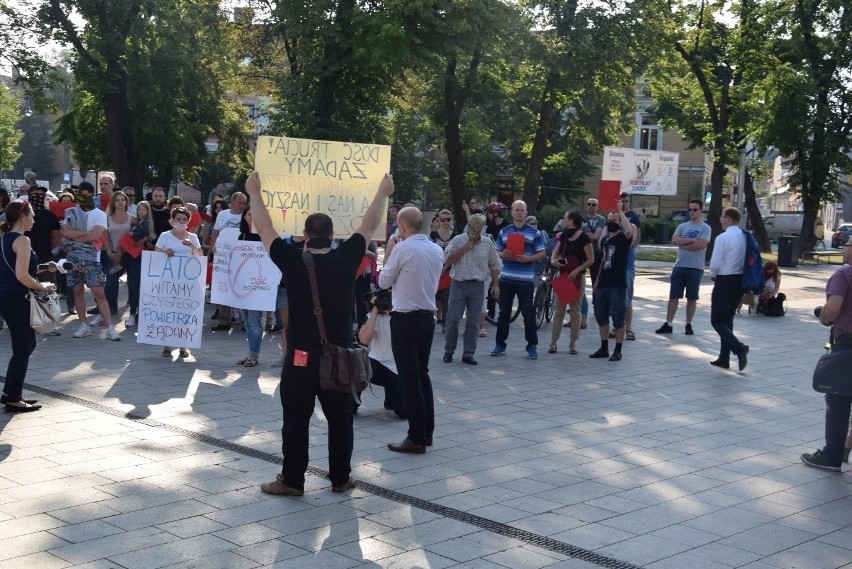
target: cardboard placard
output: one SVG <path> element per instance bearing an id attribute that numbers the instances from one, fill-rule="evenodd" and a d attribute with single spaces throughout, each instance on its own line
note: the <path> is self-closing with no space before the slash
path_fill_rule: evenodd
<path id="1" fill-rule="evenodd" d="M 524 255 L 525 245 L 525 238 L 523 234 L 517 233 L 508 233 L 506 240 L 506 249 L 511 253 L 513 257 Z"/>

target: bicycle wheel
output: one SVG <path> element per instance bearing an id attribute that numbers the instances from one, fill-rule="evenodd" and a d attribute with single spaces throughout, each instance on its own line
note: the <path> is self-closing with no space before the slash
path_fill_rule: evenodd
<path id="1" fill-rule="evenodd" d="M 547 288 L 546 305 L 546 321 L 551 322 L 553 318 L 555 311 L 555 305 L 554 292 L 552 288 L 548 282 Z"/>
<path id="2" fill-rule="evenodd" d="M 486 315 L 486 321 L 493 325 L 497 325 L 499 318 L 499 304 L 496 298 L 492 297 L 489 292 Z M 510 323 L 515 321 L 521 313 L 521 309 L 516 295 L 514 299 L 511 314 L 509 320 Z"/>
<path id="3" fill-rule="evenodd" d="M 534 310 L 536 327 L 540 329 L 546 318 L 547 307 L 546 305 L 548 284 L 544 281 L 538 288 L 535 293 L 534 300 Z"/>

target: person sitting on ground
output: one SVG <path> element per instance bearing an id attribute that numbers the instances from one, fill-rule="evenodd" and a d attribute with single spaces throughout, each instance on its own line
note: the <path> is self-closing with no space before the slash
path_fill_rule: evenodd
<path id="1" fill-rule="evenodd" d="M 381 386 L 385 388 L 384 408 L 393 411 L 401 419 L 407 419 L 407 408 L 405 399 L 398 375 L 391 344 L 390 313 L 392 309 L 391 295 L 389 291 L 381 291 L 371 297 L 370 304 L 371 309 L 366 321 L 358 333 L 358 340 L 361 344 L 369 346 L 369 356 L 373 374 L 371 380 L 371 384 Z M 353 411 L 357 413 L 358 405 L 353 401 L 354 406 Z"/>
<path id="2" fill-rule="evenodd" d="M 763 272 L 765 283 L 760 295 L 756 308 L 756 314 L 764 314 L 770 316 L 781 316 L 785 313 L 784 304 L 786 296 L 780 292 L 781 276 L 781 272 L 776 262 L 772 261 L 766 261 L 763 266 Z"/>

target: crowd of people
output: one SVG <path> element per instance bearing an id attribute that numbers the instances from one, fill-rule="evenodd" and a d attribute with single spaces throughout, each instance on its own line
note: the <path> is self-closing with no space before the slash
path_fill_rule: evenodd
<path id="1" fill-rule="evenodd" d="M 453 364 L 463 317 L 462 364 L 476 365 L 477 340 L 486 335 L 483 324 L 489 293 L 500 306 L 492 357 L 506 355 L 513 304 L 517 301 L 524 323 L 526 358 L 538 359 L 538 335 L 533 306 L 534 291 L 542 272 L 565 276 L 579 294 L 565 303 L 557 295 L 548 353 L 556 354 L 563 327 L 570 327 L 568 355 L 578 355 L 577 341 L 587 322 L 586 271 L 590 271 L 592 305 L 601 345 L 588 357 L 621 361 L 625 342 L 636 339 L 631 325 L 636 249 L 640 240 L 639 217 L 631 209 L 626 193 L 606 217 L 598 213 L 598 199 L 587 199 L 585 213 L 567 211 L 551 236 L 540 228 L 523 201 L 487 204 L 477 197 L 464 204 L 466 223 L 456 223 L 450 210 L 442 209 L 429 221 L 413 204 L 391 204 L 382 271 L 378 271 L 376 243 L 371 240 L 394 189 L 392 177 L 385 176 L 358 229 L 347 240 L 335 240 L 332 220 L 322 213 L 308 216 L 303 234 L 283 238 L 276 231 L 265 207 L 251 209 L 251 203 L 262 203 L 260 177 L 256 172 L 246 181 L 246 194 L 237 191 L 227 200 L 216 196 L 206 213 L 157 187 L 137 205 L 134 188 L 117 188 L 111 175 L 99 178 L 100 195 L 85 181 L 58 198 L 72 203 L 61 221 L 45 206 L 44 187 L 28 187 L 28 201 L 2 201 L 0 285 L 0 314 L 10 329 L 12 352 L 2 401 L 9 413 L 39 410 L 37 402 L 21 398 L 29 357 L 37 343 L 29 321 L 29 302 L 19 302 L 30 291 L 66 291 L 69 309 L 81 322 L 73 338 L 92 336 L 92 327 L 105 326 L 107 340 L 121 340 L 112 318 L 118 315 L 119 278 L 126 273 L 129 313 L 125 328 L 136 327 L 139 302 L 140 257 L 133 252 L 147 249 L 171 255 L 213 256 L 221 230 L 236 226 L 240 240 L 261 241 L 282 273 L 273 327 L 262 312 L 217 305 L 212 332 L 226 331 L 237 325 L 246 331 L 248 351 L 235 365 L 258 366 L 263 331 L 282 332 L 281 381 L 283 470 L 274 481 L 261 485 L 264 493 L 301 496 L 308 462 L 308 424 L 318 398 L 329 423 L 329 474 L 335 493 L 354 487 L 350 466 L 353 441 L 352 418 L 359 406 L 350 393 L 333 393 L 319 388 L 318 369 L 322 343 L 303 255 L 309 252 L 315 264 L 324 330 L 329 342 L 346 347 L 357 341 L 369 346 L 374 384 L 385 387 L 384 407 L 409 423 L 404 439 L 387 445 L 392 452 L 423 454 L 433 443 L 435 416 L 429 361 L 437 323 L 443 328 L 443 363 Z M 721 218 L 724 231 L 715 242 L 708 273 L 713 281 L 710 322 L 720 338 L 720 354 L 711 365 L 728 369 L 733 354 L 741 371 L 747 367 L 749 348 L 734 336 L 733 320 L 740 294 L 746 246 L 739 228 L 740 211 L 728 207 Z M 671 334 L 680 299 L 687 296 L 684 333 L 691 336 L 711 228 L 701 220 L 701 201 L 689 203 L 689 220 L 678 227 L 671 242 L 678 247 L 665 321 L 656 333 Z M 801 457 L 809 465 L 834 469 L 839 457 L 847 461 L 851 438 L 838 449 L 840 416 L 849 416 L 849 398 L 827 398 L 826 448 Z M 831 280 L 823 322 L 835 321 L 837 350 L 852 331 L 852 308 L 846 309 L 846 275 Z M 780 296 L 781 272 L 776 263 L 764 265 L 765 285 L 759 300 L 767 306 Z M 97 306 L 90 309 L 85 305 L 84 288 L 88 286 Z M 67 274 L 57 270 L 56 259 L 66 259 Z M 192 356 L 186 348 L 178 348 L 180 358 Z M 171 357 L 175 349 L 165 346 L 163 356 Z"/>

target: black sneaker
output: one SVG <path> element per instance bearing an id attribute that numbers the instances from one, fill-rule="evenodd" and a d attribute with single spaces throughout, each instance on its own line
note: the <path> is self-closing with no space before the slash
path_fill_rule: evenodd
<path id="1" fill-rule="evenodd" d="M 672 326 L 666 322 L 664 322 L 662 326 L 654 332 L 657 334 L 670 334 L 674 331 L 673 330 Z M 692 330 L 690 329 L 688 324 L 688 330 Z"/>
<path id="2" fill-rule="evenodd" d="M 685 334 L 688 335 L 694 335 L 694 331 L 692 326 L 691 323 L 687 323 L 685 327 Z"/>
<path id="3" fill-rule="evenodd" d="M 609 351 L 603 348 L 600 348 L 595 352 L 589 355 L 590 358 L 607 358 L 610 356 Z"/>
<path id="4" fill-rule="evenodd" d="M 831 466 L 823 454 L 821 450 L 818 450 L 812 454 L 808 453 L 801 454 L 801 461 L 805 464 L 812 467 L 835 472 L 841 472 L 841 466 Z"/>

